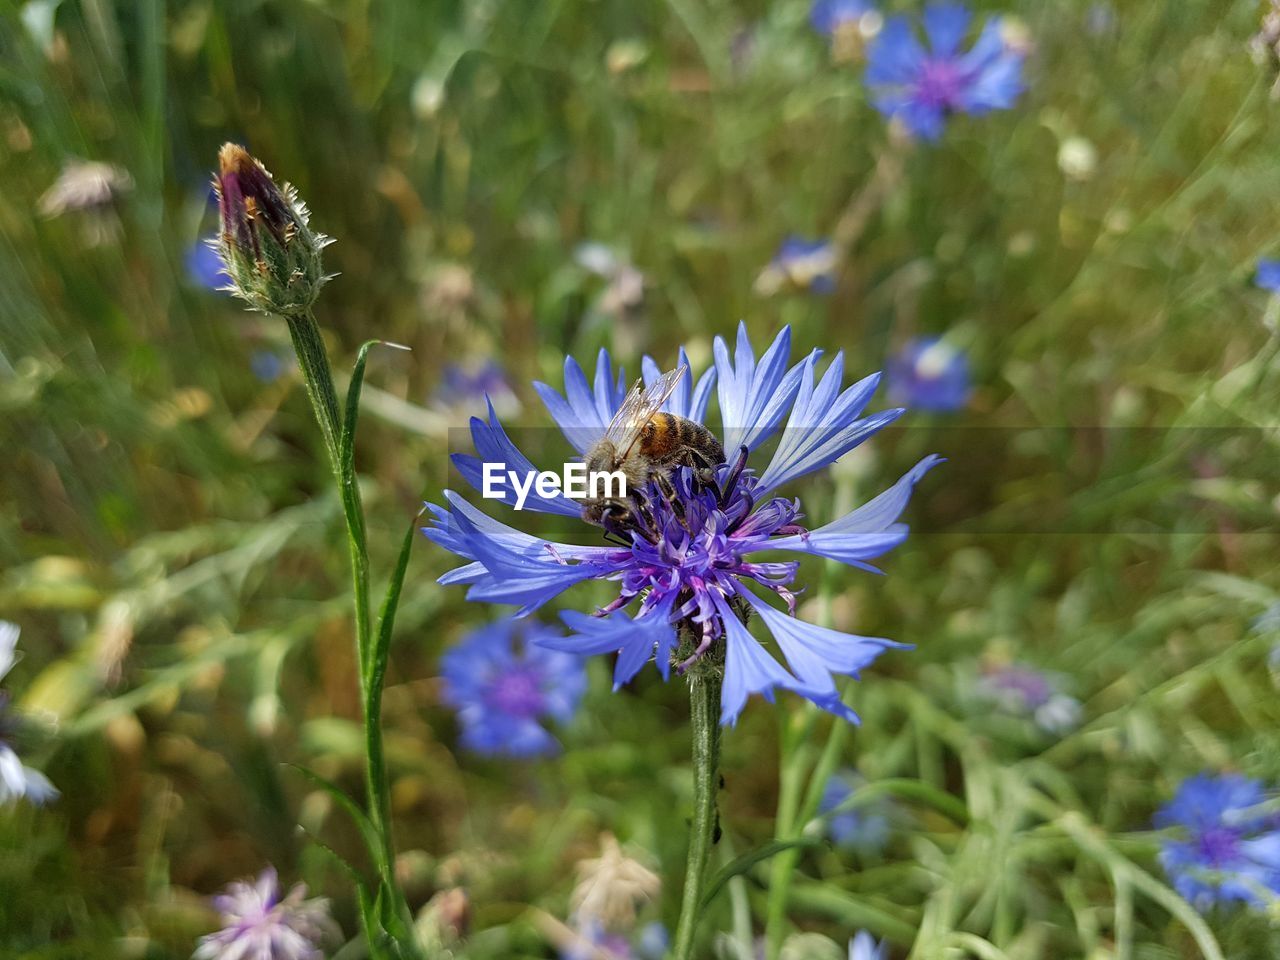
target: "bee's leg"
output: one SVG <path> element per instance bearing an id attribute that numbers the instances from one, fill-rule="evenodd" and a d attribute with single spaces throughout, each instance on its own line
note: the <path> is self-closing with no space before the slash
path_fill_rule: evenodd
<path id="1" fill-rule="evenodd" d="M 678 498 L 676 490 L 670 478 L 664 473 L 660 471 L 654 471 L 650 476 L 665 501 L 683 526 L 687 527 L 685 510 L 683 502 Z"/>
<path id="2" fill-rule="evenodd" d="M 604 528 L 606 541 L 612 537 L 612 542 L 620 546 L 629 548 L 633 545 L 631 539 L 627 536 L 624 523 L 628 515 L 626 509 L 610 504 L 603 509 L 600 525 Z"/>
<path id="3" fill-rule="evenodd" d="M 690 449 L 686 452 L 688 465 L 693 469 L 693 478 L 696 485 L 713 493 L 719 506 L 724 504 L 724 495 L 716 480 L 715 465 L 701 451 Z"/>
<path id="4" fill-rule="evenodd" d="M 633 526 L 637 526 L 634 521 L 637 517 L 651 531 L 657 525 L 648 499 L 638 491 L 633 490 L 630 495 L 633 506 Z"/>

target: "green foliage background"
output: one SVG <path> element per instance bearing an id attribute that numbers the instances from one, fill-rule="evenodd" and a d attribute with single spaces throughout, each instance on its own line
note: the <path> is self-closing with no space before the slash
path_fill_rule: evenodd
<path id="1" fill-rule="evenodd" d="M 642 351 L 665 359 L 687 342 L 698 365 L 742 317 L 758 344 L 790 322 L 799 349 L 845 350 L 853 372 L 874 370 L 910 335 L 942 332 L 970 353 L 976 392 L 967 412 L 951 417 L 913 416 L 839 478 L 819 477 L 803 493 L 810 518 L 829 519 L 836 496 L 868 497 L 927 450 L 952 458 L 917 491 L 910 541 L 885 560 L 888 578 L 808 567 L 802 575 L 838 626 L 917 644 L 882 659 L 849 694 L 865 723 L 836 746 L 873 782 L 911 780 L 886 854 L 862 859 L 823 848 L 799 855 L 789 920 L 842 941 L 863 925 L 890 938 L 895 957 L 1272 958 L 1280 947 L 1266 916 L 1225 913 L 1201 921 L 1164 886 L 1149 818 L 1186 774 L 1231 768 L 1280 782 L 1277 697 L 1266 659 L 1277 635 L 1249 627 L 1278 597 L 1277 337 L 1262 321 L 1275 306 L 1251 281 L 1256 258 L 1275 252 L 1280 146 L 1271 72 L 1246 50 L 1262 13 L 1255 2 L 1008 3 L 1032 37 L 1027 93 L 1012 112 L 954 120 L 941 143 L 904 151 L 901 172 L 842 261 L 835 295 L 757 297 L 752 282 L 785 234 L 827 235 L 891 149 L 887 124 L 868 106 L 858 66 L 834 61 L 801 2 L 479 2 L 10 0 L 0 10 L 0 432 L 10 462 L 0 478 L 0 615 L 22 624 L 25 656 L 6 682 L 22 708 L 55 721 L 33 754 L 64 794 L 53 808 L 0 811 L 0 955 L 27 958 L 184 957 L 214 922 L 204 896 L 269 861 L 331 898 L 349 935 L 355 910 L 342 873 L 309 833 L 351 858 L 359 848 L 338 813 L 282 763 L 301 762 L 357 791 L 361 764 L 340 516 L 297 376 L 264 385 L 249 373 L 251 353 L 288 345 L 283 327 L 191 282 L 183 258 L 213 228 L 206 183 L 220 142 L 241 141 L 308 200 L 338 273 L 316 309 L 341 372 L 362 340 L 377 336 L 413 347 L 371 362 L 359 451 L 376 570 L 387 571 L 408 517 L 450 481 L 446 456 L 466 415 L 429 404 L 445 362 L 494 355 L 508 370 L 530 426 L 544 425 L 530 380 L 556 382 L 566 352 L 587 363 L 605 345 L 636 371 Z M 406 886 L 416 907 L 447 886 L 467 886 L 475 911 L 468 957 L 550 957 L 535 911 L 564 917 L 574 865 L 610 830 L 668 877 L 680 876 L 688 800 L 687 708 L 680 685 L 649 676 L 614 696 L 602 661 L 562 757 L 529 765 L 479 761 L 461 752 L 435 676 L 440 652 L 490 613 L 433 583 L 452 561 L 424 540 L 412 559 L 386 700 L 396 819 Z M 781 788 L 802 786 L 831 729 L 788 700 L 775 709 L 755 702 L 725 741 L 725 857 L 770 841 Z M 1085 707 L 1080 729 L 1054 739 L 975 700 L 981 666 L 1005 657 L 1059 672 Z M 134 181 L 110 211 L 41 218 L 37 200 L 75 157 L 118 163 Z M 644 308 L 618 317 L 600 309 L 603 282 L 572 261 L 586 240 L 621 250 L 648 278 Z M 709 911 L 705 932 L 759 932 L 770 866 L 767 862 L 736 881 Z M 1058 151 L 1073 136 L 1097 148 L 1088 177 L 1064 175 Z M 677 889 L 648 911 L 671 922 Z"/>

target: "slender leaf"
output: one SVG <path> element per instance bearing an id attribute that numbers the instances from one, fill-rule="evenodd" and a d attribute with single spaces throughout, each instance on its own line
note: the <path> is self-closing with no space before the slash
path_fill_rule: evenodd
<path id="1" fill-rule="evenodd" d="M 706 908 L 731 879 L 748 871 L 754 866 L 786 850 L 793 849 L 803 849 L 829 845 L 824 839 L 816 837 L 802 837 L 788 840 L 776 840 L 736 858 L 719 870 L 709 883 L 701 902 L 701 907 Z"/>

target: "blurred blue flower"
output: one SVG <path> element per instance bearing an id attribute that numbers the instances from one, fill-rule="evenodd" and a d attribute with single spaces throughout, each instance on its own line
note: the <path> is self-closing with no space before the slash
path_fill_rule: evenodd
<path id="1" fill-rule="evenodd" d="M 457 710 L 462 729 L 461 744 L 475 752 L 492 756 L 530 757 L 555 753 L 559 745 L 542 724 L 548 720 L 569 723 L 587 686 L 582 659 L 538 644 L 560 637 L 558 633 L 534 621 L 503 619 L 476 629 L 443 656 L 444 700 Z"/>
<path id="2" fill-rule="evenodd" d="M 280 378 L 289 359 L 274 350 L 266 349 L 260 349 L 253 352 L 250 357 L 250 368 L 254 376 L 263 383 L 271 383 Z"/>
<path id="3" fill-rule="evenodd" d="M 185 264 L 188 276 L 197 285 L 219 292 L 226 292 L 222 289 L 229 284 L 229 278 L 220 255 L 203 239 L 190 246 L 185 256 Z"/>
<path id="4" fill-rule="evenodd" d="M 223 929 L 202 938 L 193 956 L 194 960 L 323 960 L 322 943 L 341 939 L 340 931 L 330 916 L 328 901 L 322 898 L 307 900 L 305 884 L 295 885 L 287 896 L 282 898 L 278 875 L 273 867 L 267 867 L 255 881 L 237 881 L 229 885 L 224 893 L 213 898 L 214 907 L 221 915 Z"/>
<path id="5" fill-rule="evenodd" d="M 1264 258 L 1258 260 L 1256 268 L 1255 282 L 1258 287 L 1272 292 L 1280 292 L 1280 259 L 1268 259 Z"/>
<path id="6" fill-rule="evenodd" d="M 20 726 L 20 720 L 8 710 L 9 694 L 0 690 L 0 806 L 24 799 L 36 804 L 42 804 L 56 798 L 60 793 L 41 772 L 24 765 L 10 741 Z M 0 681 L 6 676 L 17 659 L 16 647 L 21 628 L 10 622 L 0 620 Z"/>
<path id="7" fill-rule="evenodd" d="M 608 932 L 602 924 L 593 921 L 582 925 L 575 931 L 577 940 L 560 951 L 561 960 L 595 960 L 603 954 L 614 960 L 661 960 L 666 954 L 669 944 L 669 936 L 666 927 L 661 922 L 651 922 L 641 929 L 638 935 L 630 939 L 622 934 Z"/>
<path id="8" fill-rule="evenodd" d="M 774 257 L 761 272 L 755 283 L 755 289 L 758 294 L 769 296 L 785 288 L 801 290 L 824 295 L 834 292 L 836 279 L 837 251 L 832 243 L 822 240 L 810 240 L 793 235 L 784 240 Z"/>
<path id="9" fill-rule="evenodd" d="M 983 673 L 978 682 L 979 695 L 1011 713 L 1031 716 L 1042 729 L 1052 734 L 1062 734 L 1078 725 L 1082 709 L 1080 702 L 1060 691 L 1058 677 L 1021 664 L 1008 664 L 989 669 Z"/>
<path id="10" fill-rule="evenodd" d="M 829 37 L 834 36 L 839 29 L 846 26 L 856 26 L 863 16 L 876 8 L 866 0 L 815 0 L 811 7 L 809 19 L 814 30 Z"/>
<path id="11" fill-rule="evenodd" d="M 884 798 L 878 798 L 868 804 L 834 814 L 827 821 L 827 835 L 839 846 L 865 854 L 882 853 L 890 837 L 889 805 Z M 828 781 L 819 804 L 819 814 L 826 814 L 839 808 L 866 782 L 856 771 L 846 770 L 831 777 Z"/>
<path id="12" fill-rule="evenodd" d="M 445 364 L 441 380 L 431 403 L 438 408 L 460 410 L 472 410 L 490 402 L 498 413 L 504 415 L 515 414 L 519 409 L 519 403 L 507 380 L 506 374 L 501 365 L 491 359 L 476 362 Z"/>
<path id="13" fill-rule="evenodd" d="M 769 496 L 781 485 L 830 464 L 900 416 L 901 408 L 861 417 L 880 379 L 874 374 L 843 390 L 844 358 L 839 353 L 817 381 L 818 351 L 790 366 L 790 329 L 785 327 L 759 361 L 741 324 L 734 359 L 722 338 L 714 341 L 715 367 L 694 384 L 686 376 L 664 409 L 701 422 L 713 380 L 717 383 L 722 425 L 720 439 L 731 460 L 715 469 L 715 490 L 694 481 L 690 468 L 677 469 L 665 494 L 653 481 L 635 493 L 642 501 L 631 528 L 610 530 L 616 545 L 588 546 L 545 541 L 494 520 L 448 490 L 446 506 L 428 505 L 435 517 L 425 535 L 470 562 L 444 575 L 439 582 L 469 584 L 469 600 L 516 604 L 527 614 L 577 583 L 594 579 L 619 583 L 619 596 L 592 616 L 570 610 L 561 614 L 573 633 L 567 638 L 541 639 L 542 644 L 579 654 L 619 653 L 614 672 L 615 689 L 631 680 L 651 658 L 667 678 L 681 625 L 699 641 L 678 669 L 685 670 L 717 644 L 724 663 L 722 723 L 735 722 L 750 693 L 772 698 L 777 688 L 791 690 L 840 716 L 857 721 L 841 700 L 832 673 L 855 676 L 886 648 L 903 646 L 884 639 L 849 635 L 795 619 L 792 584 L 800 563 L 757 560 L 752 555 L 764 550 L 823 557 L 862 568 L 906 539 L 907 527 L 897 521 L 917 483 L 940 459 L 926 456 L 886 492 L 851 513 L 813 531 L 800 526 L 800 502 Z M 576 361 L 566 360 L 564 396 L 544 384 L 535 385 L 569 442 L 583 454 L 601 437 L 623 399 L 625 379 L 602 350 L 592 390 Z M 521 473 L 535 469 L 507 436 L 491 409 L 489 420 L 472 420 L 472 439 L 479 456 L 455 455 L 453 461 L 469 484 L 482 491 L 482 463 L 499 462 Z M 582 504 L 561 495 L 541 496 L 533 490 L 523 508 L 578 517 Z M 742 615 L 751 610 L 772 634 L 792 671 L 785 669 L 744 627 Z M 746 467 L 747 456 L 781 427 L 787 421 L 771 461 L 761 475 Z M 773 608 L 752 587 L 776 594 L 787 603 L 787 614 Z M 658 376 L 658 365 L 646 359 L 645 380 Z M 639 600 L 634 618 L 621 609 Z"/>
<path id="14" fill-rule="evenodd" d="M 917 338 L 908 342 L 888 363 L 889 392 L 893 400 L 918 409 L 936 412 L 950 412 L 962 409 L 967 404 L 970 393 L 970 380 L 968 362 L 966 355 L 939 338 Z"/>
<path id="15" fill-rule="evenodd" d="M 1179 828 L 1180 839 L 1167 839 L 1158 857 L 1178 892 L 1203 913 L 1216 904 L 1242 902 L 1255 906 L 1267 906 L 1280 892 L 1280 823 L 1274 813 L 1267 813 L 1260 807 L 1267 799 L 1260 782 L 1236 774 L 1214 775 L 1202 774 L 1183 780 L 1173 799 L 1156 814 L 1155 826 Z"/>
<path id="16" fill-rule="evenodd" d="M 849 943 L 849 960 L 888 960 L 888 952 L 887 945 L 882 941 L 877 943 L 872 935 L 866 931 L 859 931 L 855 937 Z"/>
<path id="17" fill-rule="evenodd" d="M 933 141 L 942 134 L 948 115 L 959 112 L 975 115 L 1012 107 L 1024 88 L 1021 75 L 1024 53 L 1007 45 L 1002 35 L 1000 19 L 988 19 L 970 50 L 962 52 L 960 47 L 969 29 L 971 14 L 963 5 L 939 3 L 927 5 L 922 19 L 928 46 L 921 45 L 912 21 L 905 15 L 891 16 L 869 47 L 866 81 L 871 90 L 873 104 L 884 115 L 901 120 L 914 135 Z"/>

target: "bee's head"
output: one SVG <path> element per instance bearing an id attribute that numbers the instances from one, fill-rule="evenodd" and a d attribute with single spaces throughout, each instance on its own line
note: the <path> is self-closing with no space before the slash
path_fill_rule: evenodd
<path id="1" fill-rule="evenodd" d="M 588 475 L 595 472 L 611 472 L 619 468 L 619 460 L 616 448 L 610 440 L 601 440 L 590 449 L 584 458 L 584 461 Z"/>

